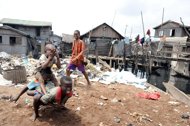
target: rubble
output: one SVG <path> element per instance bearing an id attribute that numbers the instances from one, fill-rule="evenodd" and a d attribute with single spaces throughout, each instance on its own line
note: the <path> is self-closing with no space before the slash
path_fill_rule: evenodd
<path id="1" fill-rule="evenodd" d="M 100 98 L 104 100 L 108 100 L 108 98 L 106 98 L 106 97 L 101 95 Z"/>
<path id="2" fill-rule="evenodd" d="M 11 56 L 5 52 L 0 52 L 0 59 L 3 60 L 10 60 Z"/>
<path id="3" fill-rule="evenodd" d="M 184 119 L 189 119 L 190 118 L 190 114 L 189 113 L 185 113 L 181 115 L 181 118 Z"/>
<path id="4" fill-rule="evenodd" d="M 119 100 L 116 98 L 115 98 L 110 101 L 113 103 L 121 102 L 121 100 Z"/>
<path id="5" fill-rule="evenodd" d="M 122 72 L 117 71 L 114 71 L 110 72 L 106 72 L 102 74 L 100 79 L 99 80 L 100 83 L 107 84 L 119 83 L 122 84 L 134 85 L 135 87 L 145 89 L 147 88 L 146 83 L 146 79 L 140 79 L 138 78 L 130 72 L 128 71 L 120 71 Z"/>
<path id="6" fill-rule="evenodd" d="M 103 102 L 98 102 L 97 104 L 101 106 L 105 105 L 104 104 Z"/>
<path id="7" fill-rule="evenodd" d="M 82 108 L 78 107 L 77 106 L 76 111 L 80 111 L 81 109 Z"/>
<path id="8" fill-rule="evenodd" d="M 1 99 L 4 100 L 10 100 L 11 96 L 4 95 L 0 95 L 0 101 Z"/>
<path id="9" fill-rule="evenodd" d="M 128 126 L 132 126 L 134 125 L 130 123 L 128 124 L 126 125 Z"/>
<path id="10" fill-rule="evenodd" d="M 175 101 L 169 101 L 168 103 L 171 105 L 176 106 L 180 105 L 180 103 Z"/>
<path id="11" fill-rule="evenodd" d="M 137 122 L 147 121 L 152 122 L 153 120 L 149 118 L 151 117 L 147 114 L 143 114 L 135 112 L 134 113 L 130 113 L 130 115 L 134 117 L 134 119 L 135 117 Z"/>
<path id="12" fill-rule="evenodd" d="M 0 73 L 0 85 L 3 86 L 11 86 L 12 85 L 12 81 L 9 81 L 3 78 L 3 77 Z"/>
<path id="13" fill-rule="evenodd" d="M 117 83 L 133 85 L 139 88 L 145 89 L 148 87 L 144 84 L 146 83 L 146 79 L 140 79 L 138 78 L 130 72 L 126 71 L 122 71 L 120 72 L 117 70 L 112 69 L 109 67 L 109 69 L 106 69 L 109 66 L 106 64 L 102 61 L 101 64 L 94 65 L 88 61 L 88 64 L 84 67 L 86 67 L 87 74 L 88 74 L 91 81 L 99 82 L 103 84 L 110 84 Z M 26 57 L 28 56 L 20 57 L 12 56 L 4 52 L 0 52 L 0 58 L 4 60 L 1 60 L 1 67 L 2 71 L 12 69 L 14 69 L 15 66 L 23 66 L 26 68 L 27 74 L 27 79 L 30 80 L 32 79 L 36 69 L 38 66 L 38 60 L 31 58 Z M 52 67 L 53 73 L 54 71 L 55 76 L 59 78 L 61 76 L 67 74 L 65 73 L 68 63 L 69 65 L 70 60 L 66 58 L 60 60 L 61 62 L 61 69 L 57 70 L 56 66 Z M 73 73 L 71 76 L 74 80 L 75 82 L 79 77 L 83 77 L 82 73 L 81 73 L 78 71 L 73 71 Z M 6 61 L 9 60 L 9 62 Z"/>
<path id="14" fill-rule="evenodd" d="M 114 117 L 114 122 L 119 123 L 120 123 L 121 119 L 118 117 Z"/>

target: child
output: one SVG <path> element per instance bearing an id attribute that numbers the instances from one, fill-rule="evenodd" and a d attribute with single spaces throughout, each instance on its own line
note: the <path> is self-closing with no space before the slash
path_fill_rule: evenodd
<path id="1" fill-rule="evenodd" d="M 66 71 L 67 76 L 70 76 L 71 72 L 71 70 L 76 70 L 74 69 L 78 68 L 78 70 L 82 72 L 87 82 L 88 86 L 92 85 L 91 84 L 89 80 L 88 76 L 85 70 L 84 61 L 85 44 L 80 38 L 80 32 L 79 30 L 75 30 L 74 32 L 74 36 L 75 40 L 73 42 L 72 51 L 72 55 L 70 63 L 67 68 Z"/>
<path id="2" fill-rule="evenodd" d="M 64 106 L 67 101 L 72 95 L 72 79 L 70 77 L 64 76 L 60 79 L 60 86 L 52 88 L 49 93 L 48 93 L 44 95 L 42 95 L 39 93 L 34 96 L 34 100 L 33 104 L 34 108 L 34 113 L 32 117 L 33 122 L 34 121 L 39 117 L 38 110 L 40 105 L 57 104 L 61 106 Z"/>
<path id="3" fill-rule="evenodd" d="M 58 87 L 58 83 L 56 78 L 55 77 L 55 76 L 51 70 L 51 66 L 52 68 L 53 64 L 56 64 L 59 69 L 61 67 L 60 62 L 59 56 L 56 51 L 55 47 L 51 44 L 47 44 L 45 47 L 45 54 L 42 54 L 39 60 L 39 67 L 37 68 L 37 72 L 35 76 L 35 80 L 30 83 L 25 87 L 23 89 L 16 97 L 11 98 L 11 102 L 12 101 L 18 102 L 17 101 L 26 91 L 35 89 L 36 87 L 40 86 L 43 94 L 46 94 L 45 82 L 50 81 L 52 81 L 56 87 L 57 85 Z M 30 92 L 28 95 L 32 95 Z"/>

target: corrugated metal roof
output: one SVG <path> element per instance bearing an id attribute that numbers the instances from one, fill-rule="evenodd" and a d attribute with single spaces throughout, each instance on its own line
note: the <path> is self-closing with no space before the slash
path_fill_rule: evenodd
<path id="1" fill-rule="evenodd" d="M 156 29 L 161 27 L 161 26 L 166 24 L 169 23 L 173 23 L 181 27 L 182 27 L 184 26 L 183 25 L 177 22 L 170 20 L 169 20 L 165 22 L 164 23 L 157 26 L 152 29 Z M 190 26 L 185 26 L 183 27 L 189 28 L 190 28 Z"/>
<path id="2" fill-rule="evenodd" d="M 91 31 L 93 31 L 98 28 L 104 25 L 105 25 L 111 28 L 114 32 L 120 36 L 120 39 L 124 39 L 124 37 L 112 27 L 106 23 L 104 23 L 94 28 L 88 32 L 80 36 L 83 38 L 84 36 L 88 36 Z"/>
<path id="3" fill-rule="evenodd" d="M 5 24 L 13 24 L 27 26 L 52 26 L 52 23 L 50 22 L 36 21 L 23 20 L 17 19 L 3 18 L 0 22 L 0 23 Z"/>

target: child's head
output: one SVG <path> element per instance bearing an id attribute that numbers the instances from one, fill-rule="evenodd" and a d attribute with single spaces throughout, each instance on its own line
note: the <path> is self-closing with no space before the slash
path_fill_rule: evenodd
<path id="1" fill-rule="evenodd" d="M 74 33 L 74 37 L 77 41 L 80 37 L 80 31 L 79 30 L 75 30 Z"/>
<path id="2" fill-rule="evenodd" d="M 54 45 L 52 44 L 46 44 L 45 49 L 46 54 L 49 55 L 53 55 L 55 53 L 56 49 Z"/>
<path id="3" fill-rule="evenodd" d="M 62 76 L 60 80 L 60 86 L 63 88 L 65 88 L 70 91 L 72 90 L 72 81 L 71 77 L 66 76 Z"/>

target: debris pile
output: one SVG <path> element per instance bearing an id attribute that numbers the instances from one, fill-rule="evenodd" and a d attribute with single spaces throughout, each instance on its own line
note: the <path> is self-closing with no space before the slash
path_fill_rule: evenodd
<path id="1" fill-rule="evenodd" d="M 117 83 L 124 84 L 133 85 L 137 87 L 138 88 L 146 89 L 147 88 L 146 83 L 146 79 L 140 79 L 138 78 L 130 72 L 126 71 L 121 71 L 110 68 L 108 64 L 99 58 L 99 63 L 97 63 L 97 65 L 92 64 L 89 60 L 87 61 L 88 63 L 85 67 L 91 81 L 99 82 L 103 84 L 113 84 Z M 1 67 L 2 71 L 13 69 L 16 67 L 14 66 L 24 66 L 26 69 L 26 75 L 28 80 L 30 80 L 32 79 L 36 69 L 38 66 L 38 60 L 32 58 L 28 58 L 27 56 L 16 57 L 18 56 L 12 56 L 4 52 L 1 52 L 0 55 L 0 59 L 2 59 L 0 63 L 1 63 Z M 56 65 L 53 65 L 52 69 L 56 77 L 60 78 L 59 77 L 66 74 L 65 72 L 68 64 L 69 64 L 70 60 L 66 58 L 64 59 L 60 59 L 61 61 L 61 69 L 57 69 Z M 77 70 L 72 72 L 73 73 L 71 77 L 75 79 L 80 78 L 78 77 L 83 77 L 81 72 L 77 71 Z"/>

